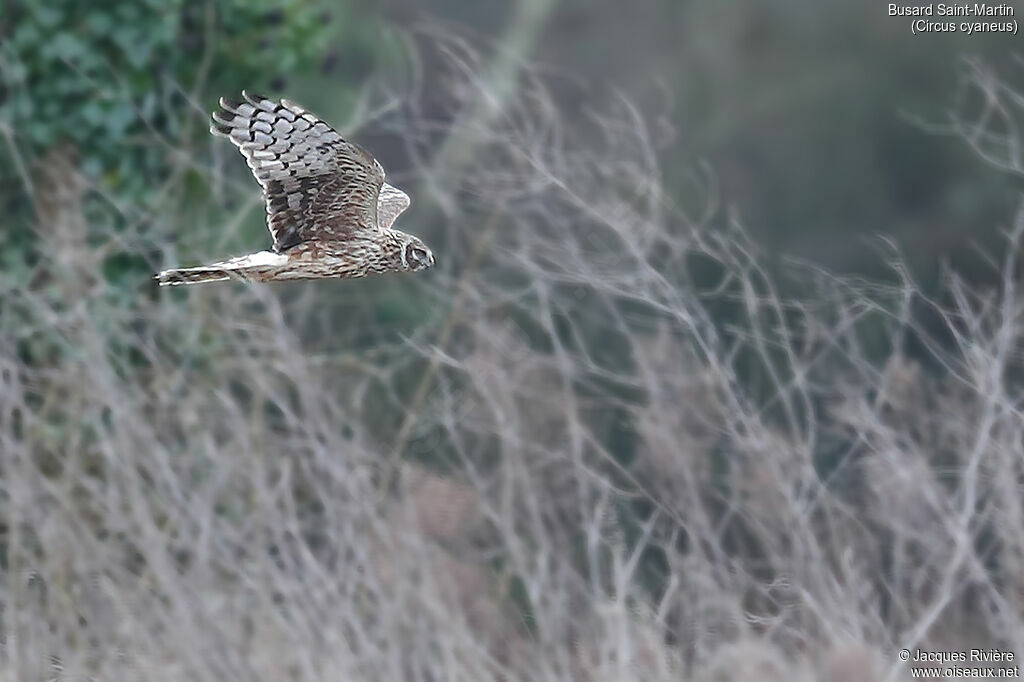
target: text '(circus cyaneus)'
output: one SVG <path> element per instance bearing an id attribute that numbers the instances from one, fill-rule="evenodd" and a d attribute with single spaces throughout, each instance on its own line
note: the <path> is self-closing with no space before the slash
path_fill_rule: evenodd
<path id="1" fill-rule="evenodd" d="M 155 277 L 161 286 L 235 279 L 258 282 L 331 278 L 355 278 L 372 274 L 423 270 L 434 266 L 433 252 L 417 237 L 391 228 L 395 220 L 411 203 L 407 194 L 385 182 L 384 169 L 370 153 L 346 139 L 321 120 L 287 100 L 277 102 L 243 91 L 244 101 L 219 100 L 223 111 L 214 112 L 211 133 L 226 136 L 239 148 L 264 192 L 269 228 L 274 240 L 273 249 L 198 267 L 165 270 Z"/>

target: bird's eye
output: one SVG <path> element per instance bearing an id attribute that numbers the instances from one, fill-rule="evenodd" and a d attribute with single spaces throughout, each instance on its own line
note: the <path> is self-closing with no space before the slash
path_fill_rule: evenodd
<path id="1" fill-rule="evenodd" d="M 427 255 L 426 252 L 418 248 L 414 248 L 412 252 L 413 258 L 419 261 L 426 260 Z"/>

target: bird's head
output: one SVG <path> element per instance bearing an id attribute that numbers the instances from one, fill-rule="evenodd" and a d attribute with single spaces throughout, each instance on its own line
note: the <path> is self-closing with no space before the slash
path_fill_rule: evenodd
<path id="1" fill-rule="evenodd" d="M 435 263 L 434 257 L 430 249 L 417 237 L 408 234 L 402 242 L 401 257 L 401 262 L 404 270 L 417 271 L 432 268 Z"/>

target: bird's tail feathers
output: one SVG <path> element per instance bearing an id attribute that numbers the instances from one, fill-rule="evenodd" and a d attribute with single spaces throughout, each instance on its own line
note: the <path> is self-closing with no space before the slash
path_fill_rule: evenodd
<path id="1" fill-rule="evenodd" d="M 225 280 L 242 280 L 256 282 L 262 282 L 275 265 L 279 265 L 287 258 L 269 251 L 260 252 L 196 267 L 176 267 L 162 272 L 154 278 L 161 287 L 165 287 L 186 284 L 198 284 L 204 282 L 221 282 Z"/>
<path id="2" fill-rule="evenodd" d="M 168 286 L 235 279 L 250 281 L 264 281 L 271 279 L 275 270 L 287 262 L 287 256 L 269 251 L 263 251 L 199 267 L 168 269 L 154 276 L 160 286 Z"/>
<path id="3" fill-rule="evenodd" d="M 174 286 L 178 285 L 227 280 L 232 278 L 229 270 L 213 266 L 202 266 L 189 268 L 179 268 L 164 270 L 155 276 L 159 286 Z"/>

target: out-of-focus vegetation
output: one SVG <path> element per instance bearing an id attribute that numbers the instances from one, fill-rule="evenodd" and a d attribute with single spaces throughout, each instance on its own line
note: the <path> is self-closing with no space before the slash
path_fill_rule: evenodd
<path id="1" fill-rule="evenodd" d="M 666 144 L 661 156 L 667 184 L 680 199 L 689 190 L 693 163 L 706 159 L 716 172 L 724 202 L 738 210 L 745 224 L 769 253 L 796 255 L 844 272 L 889 276 L 879 264 L 876 235 L 892 236 L 907 245 L 908 264 L 932 287 L 936 286 L 940 261 L 955 259 L 975 277 L 987 276 L 984 268 L 969 257 L 972 243 L 998 244 L 996 226 L 1015 205 L 1013 182 L 973 159 L 963 145 L 937 140 L 938 127 L 951 124 L 949 108 L 967 57 L 1013 69 L 1012 36 L 1005 34 L 911 34 L 909 19 L 888 17 L 886 3 L 825 3 L 802 0 L 778 2 L 697 0 L 619 4 L 568 0 L 558 3 L 537 48 L 537 57 L 573 77 L 566 82 L 567 102 L 586 105 L 614 90 L 626 92 L 641 109 L 665 112 L 651 137 Z"/>
<path id="2" fill-rule="evenodd" d="M 57 0 L 45 3 L 14 3 L 6 8 L 2 21 L 5 95 L 0 114 L 16 133 L 21 152 L 35 158 L 61 143 L 72 143 L 81 159 L 81 169 L 109 186 L 136 194 L 149 191 L 166 165 L 166 149 L 151 143 L 156 137 L 173 146 L 196 127 L 197 118 L 185 108 L 194 102 L 204 105 L 209 93 L 236 89 L 240 81 L 264 88 L 287 74 L 316 62 L 326 51 L 327 6 L 307 1 L 206 2 L 193 1 L 84 3 Z"/>
<path id="3" fill-rule="evenodd" d="M 814 4 L 653 3 L 629 10 L 615 3 L 525 0 L 497 13 L 468 9 L 460 18 L 485 34 L 408 15 L 399 2 L 378 10 L 297 2 L 246 4 L 217 1 L 102 6 L 101 16 L 137 13 L 98 36 L 86 5 L 49 11 L 22 3 L 2 15 L 3 235 L 0 292 L 0 679 L 847 680 L 899 676 L 898 648 L 1021 647 L 1022 486 L 1020 243 L 1024 221 L 1004 200 L 1020 167 L 1020 80 L 993 61 L 932 63 L 944 44 L 911 39 L 904 23 L 869 22 L 849 8 L 830 18 Z M 257 187 L 233 147 L 204 135 L 211 103 L 244 87 L 298 100 L 373 150 L 414 203 L 400 223 L 435 247 L 439 269 L 413 278 L 155 291 L 147 276 L 166 262 L 215 257 L 268 245 Z M 798 236 L 830 229 L 840 252 L 858 228 L 902 238 L 906 224 L 935 218 L 1004 233 L 969 277 L 934 263 L 923 286 L 906 261 L 927 262 L 912 239 L 875 253 L 882 280 L 779 261 Z M 945 124 L 940 137 L 899 117 L 904 108 Z M 909 63 L 935 78 L 935 90 L 914 91 L 927 77 L 897 85 Z M 135 113 L 118 123 L 84 113 L 89 103 Z M 24 47 L 17 31 L 50 25 Z M 146 59 L 117 41 L 150 45 Z"/>
<path id="4" fill-rule="evenodd" d="M 10 230 L 3 249 L 7 264 L 16 269 L 19 262 L 37 256 L 31 226 L 48 234 L 48 226 L 69 218 L 54 216 L 55 211 L 95 218 L 116 212 L 124 230 L 141 219 L 140 211 L 174 211 L 210 197 L 205 175 L 208 112 L 220 95 L 236 96 L 241 84 L 253 90 L 283 90 L 294 73 L 316 72 L 330 66 L 339 51 L 329 49 L 332 40 L 346 43 L 345 54 L 365 62 L 372 59 L 372 46 L 353 25 L 350 5 L 303 0 L 123 2 L 86 3 L 56 0 L 48 3 L 9 1 L 0 15 L 0 119 L 5 139 L 0 167 L 0 196 Z M 120 279 L 127 267 L 135 277 L 148 270 L 124 254 L 105 269 L 107 277 Z M 85 224 L 78 235 L 61 234 L 59 240 L 94 239 Z"/>

